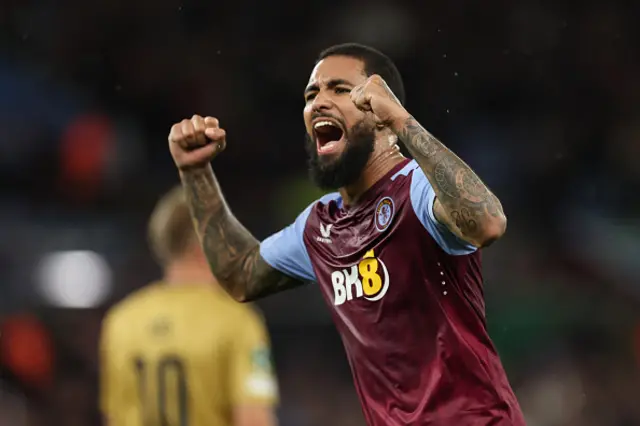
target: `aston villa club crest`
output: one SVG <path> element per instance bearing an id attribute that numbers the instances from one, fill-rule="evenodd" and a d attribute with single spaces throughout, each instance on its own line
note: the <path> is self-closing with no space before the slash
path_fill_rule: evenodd
<path id="1" fill-rule="evenodd" d="M 377 206 L 375 210 L 375 225 L 378 231 L 382 232 L 387 229 L 391 222 L 393 218 L 395 208 L 393 200 L 389 197 L 384 197 L 379 201 Z"/>

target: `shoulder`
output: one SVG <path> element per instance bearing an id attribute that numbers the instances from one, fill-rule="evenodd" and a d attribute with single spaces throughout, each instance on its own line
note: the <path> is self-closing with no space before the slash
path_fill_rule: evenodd
<path id="1" fill-rule="evenodd" d="M 428 180 L 416 160 L 410 159 L 389 177 L 389 181 L 385 191 L 387 193 L 398 195 L 399 197 L 414 200 L 416 191 L 422 191 L 432 189 Z"/>
<path id="2" fill-rule="evenodd" d="M 341 195 L 337 192 L 333 192 L 324 195 L 310 204 L 305 210 L 302 214 L 306 214 L 306 220 L 312 214 L 321 210 L 326 209 L 332 206 L 339 208 L 342 206 L 342 199 Z"/>
<path id="3" fill-rule="evenodd" d="M 413 182 L 414 173 L 418 172 L 423 174 L 416 160 L 411 159 L 409 162 L 393 175 L 391 176 L 391 180 L 395 182 L 403 181 L 410 178 Z"/>
<path id="4" fill-rule="evenodd" d="M 239 303 L 236 301 L 223 290 L 216 288 L 211 294 L 211 300 L 205 301 L 202 297 L 198 300 L 203 301 L 202 305 L 216 305 L 214 317 L 223 317 L 243 320 L 254 319 L 260 319 L 261 317 L 259 309 L 254 303 Z"/>
<path id="5" fill-rule="evenodd" d="M 161 284 L 153 283 L 139 289 L 131 293 L 108 309 L 103 320 L 104 327 L 112 326 L 116 323 L 129 321 L 133 316 L 139 316 L 141 311 L 141 307 L 155 300 L 157 294 L 160 292 Z"/>
<path id="6" fill-rule="evenodd" d="M 236 306 L 228 311 L 228 323 L 230 326 L 226 329 L 231 339 L 236 339 L 243 335 L 243 339 L 254 339 L 268 334 L 265 318 L 261 310 L 256 306 L 252 304 L 241 304 L 235 303 Z"/>
<path id="7" fill-rule="evenodd" d="M 308 205 L 296 218 L 294 222 L 262 241 L 260 245 L 260 253 L 264 261 L 273 268 L 285 274 L 302 281 L 316 281 L 315 275 L 305 240 L 310 223 L 317 223 L 318 216 L 328 209 L 341 205 L 342 199 L 338 193 L 331 193 L 323 196 Z"/>
<path id="8" fill-rule="evenodd" d="M 340 206 L 342 202 L 342 198 L 340 194 L 337 192 L 333 192 L 324 195 L 317 200 L 315 202 L 316 205 L 320 205 L 322 206 L 327 205 L 332 202 L 334 202 L 339 206 Z"/>
<path id="9" fill-rule="evenodd" d="M 414 197 L 417 187 L 429 184 L 428 180 L 415 160 L 409 160 L 389 178 L 390 181 L 387 187 L 386 193 L 399 196 L 399 198 L 414 201 Z"/>
<path id="10" fill-rule="evenodd" d="M 310 217 L 316 217 L 319 213 L 333 204 L 340 206 L 342 199 L 339 193 L 331 193 L 323 196 L 309 204 L 296 218 L 293 223 L 267 238 L 261 242 L 261 253 L 266 260 L 270 263 L 283 254 L 290 254 L 293 252 L 298 252 L 300 248 L 304 247 L 303 239 Z"/>
<path id="11" fill-rule="evenodd" d="M 339 193 L 335 192 L 323 196 L 309 204 L 296 218 L 294 222 L 287 227 L 268 238 L 263 243 L 270 244 L 282 240 L 286 240 L 296 237 L 300 239 L 305 229 L 310 216 L 317 214 L 320 210 L 324 209 L 333 204 L 339 207 L 342 203 L 342 199 Z"/>
<path id="12" fill-rule="evenodd" d="M 190 292 L 188 300 L 183 298 L 182 303 L 189 303 L 190 311 L 196 310 L 201 311 L 203 317 L 209 318 L 218 323 L 221 319 L 230 324 L 249 322 L 264 322 L 263 316 L 258 306 L 253 303 L 238 303 L 221 288 L 210 288 L 203 292 L 204 289 L 198 289 L 199 291 Z"/>
<path id="13" fill-rule="evenodd" d="M 241 304 L 235 303 L 234 316 L 243 324 L 253 324 L 260 325 L 265 323 L 264 315 L 260 309 L 256 305 L 250 304 Z"/>
<path id="14" fill-rule="evenodd" d="M 430 181 L 414 159 L 402 170 L 397 173 L 405 176 L 408 182 L 409 192 L 409 197 L 414 214 L 419 220 L 422 225 L 441 248 L 449 255 L 466 255 L 477 251 L 476 247 L 462 240 L 453 233 L 443 224 L 438 221 L 434 211 L 434 207 L 437 196 L 435 191 Z"/>

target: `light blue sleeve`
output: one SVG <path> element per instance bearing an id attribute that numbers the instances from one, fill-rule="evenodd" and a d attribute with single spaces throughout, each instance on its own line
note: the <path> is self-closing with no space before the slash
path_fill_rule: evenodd
<path id="1" fill-rule="evenodd" d="M 464 255 L 472 253 L 478 249 L 469 243 L 457 237 L 435 218 L 433 209 L 436 197 L 435 191 L 420 167 L 416 167 L 413 172 L 411 180 L 410 195 L 412 205 L 415 213 L 422 224 L 443 250 L 450 255 Z"/>
<path id="2" fill-rule="evenodd" d="M 260 248 L 260 253 L 264 260 L 273 268 L 287 275 L 303 281 L 317 281 L 312 267 L 310 258 L 303 240 L 303 236 L 307 220 L 312 208 L 315 203 L 313 203 L 302 212 L 292 224 L 262 241 Z"/>

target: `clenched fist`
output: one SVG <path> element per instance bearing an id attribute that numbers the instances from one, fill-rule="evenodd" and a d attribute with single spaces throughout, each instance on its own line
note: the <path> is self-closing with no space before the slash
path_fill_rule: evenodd
<path id="1" fill-rule="evenodd" d="M 377 122 L 390 126 L 394 124 L 397 120 L 408 116 L 407 112 L 398 99 L 383 79 L 379 75 L 373 74 L 366 81 L 355 87 L 351 91 L 350 96 L 352 101 L 358 109 L 366 112 L 370 112 L 374 114 Z"/>
<path id="2" fill-rule="evenodd" d="M 194 115 L 191 119 L 185 119 L 180 122 L 173 125 L 168 138 L 170 151 L 178 169 L 184 170 L 206 166 L 214 157 L 225 149 L 226 145 L 226 132 L 219 127 L 219 122 L 216 118 L 210 117 L 202 117 L 198 115 Z"/>

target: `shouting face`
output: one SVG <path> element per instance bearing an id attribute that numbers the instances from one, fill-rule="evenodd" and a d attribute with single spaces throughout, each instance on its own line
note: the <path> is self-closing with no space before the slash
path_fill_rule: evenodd
<path id="1" fill-rule="evenodd" d="M 308 152 L 311 177 L 316 184 L 324 189 L 337 189 L 357 181 L 375 147 L 375 123 L 371 116 L 355 107 L 350 98 L 350 90 L 367 79 L 363 62 L 355 58 L 344 56 L 330 56 L 317 63 L 311 74 L 305 93 L 304 117 L 306 129 L 306 148 Z"/>

